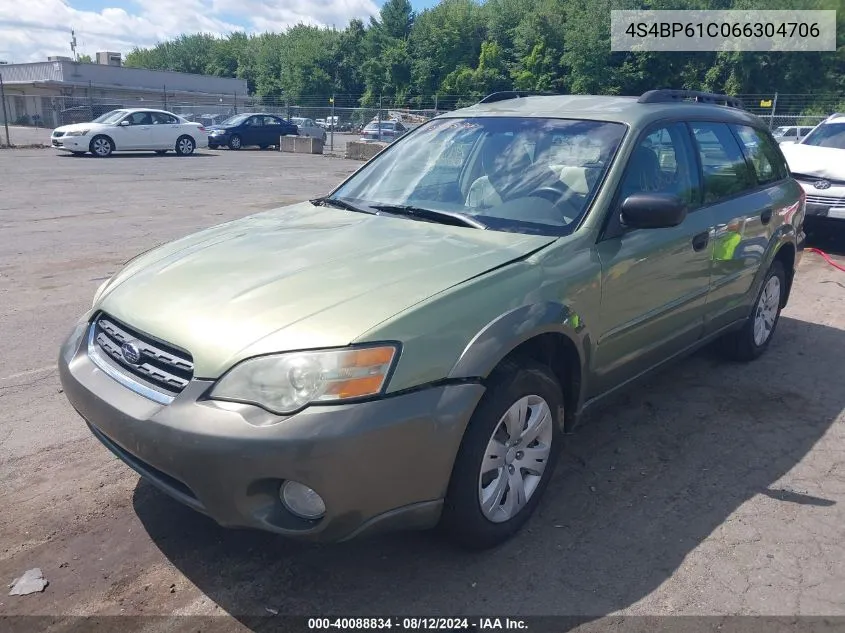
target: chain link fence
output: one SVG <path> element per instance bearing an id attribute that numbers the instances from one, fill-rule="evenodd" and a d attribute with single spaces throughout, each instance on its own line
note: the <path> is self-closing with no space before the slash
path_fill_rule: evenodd
<path id="1" fill-rule="evenodd" d="M 49 131 L 58 126 L 90 121 L 114 109 L 146 107 L 166 110 L 207 126 L 218 124 L 232 115 L 250 112 L 268 112 L 296 120 L 297 124 L 325 128 L 328 136 L 333 132 L 351 139 L 370 122 L 400 120 L 406 128 L 412 128 L 439 114 L 474 101 L 471 96 L 449 95 L 418 96 L 408 101 L 398 101 L 384 97 L 378 99 L 380 106 L 360 107 L 361 95 L 335 95 L 334 99 L 322 96 L 304 97 L 296 100 L 259 98 L 233 94 L 205 95 L 188 98 L 164 93 L 145 96 L 116 91 L 97 97 L 32 94 L 7 91 L 0 112 L 0 124 L 9 126 L 8 142 L 12 145 L 49 145 Z M 797 95 L 777 94 L 738 95 L 747 110 L 762 118 L 772 130 L 784 126 L 814 126 L 834 112 L 845 111 L 845 95 Z M 0 128 L 0 145 L 5 145 L 7 141 L 4 129 Z M 412 107 L 412 103 L 426 107 Z"/>

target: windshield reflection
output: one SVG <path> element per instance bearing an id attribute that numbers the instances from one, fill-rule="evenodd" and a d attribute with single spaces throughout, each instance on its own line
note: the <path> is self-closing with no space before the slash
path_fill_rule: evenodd
<path id="1" fill-rule="evenodd" d="M 584 120 L 511 117 L 439 118 L 419 127 L 364 167 L 331 196 L 371 205 L 407 206 L 475 216 L 490 229 L 545 234 L 563 234 L 571 230 L 586 211 L 623 138 L 626 128 L 623 124 Z"/>

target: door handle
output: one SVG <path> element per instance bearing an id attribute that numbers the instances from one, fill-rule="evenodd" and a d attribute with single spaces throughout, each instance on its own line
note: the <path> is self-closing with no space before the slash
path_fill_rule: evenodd
<path id="1" fill-rule="evenodd" d="M 772 209 L 765 209 L 761 214 L 761 220 L 764 225 L 768 224 L 771 221 L 773 213 Z"/>
<path id="2" fill-rule="evenodd" d="M 709 242 L 709 231 L 705 231 L 694 236 L 692 240 L 692 246 L 695 251 L 701 251 L 706 247 Z"/>

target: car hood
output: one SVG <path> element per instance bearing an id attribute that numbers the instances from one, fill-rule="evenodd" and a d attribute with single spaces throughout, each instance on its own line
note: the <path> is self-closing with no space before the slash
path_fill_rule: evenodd
<path id="1" fill-rule="evenodd" d="M 385 320 L 461 282 L 522 257 L 551 243 L 555 238 L 447 226 L 393 217 L 375 216 L 301 203 L 217 226 L 149 251 L 133 260 L 106 285 L 95 300 L 94 310 L 103 310 L 137 329 L 192 352 L 196 377 L 215 378 L 239 360 L 255 355 L 288 350 L 348 345 Z"/>
<path id="2" fill-rule="evenodd" d="M 54 129 L 54 131 L 60 131 L 66 133 L 72 131 L 76 131 L 89 130 L 95 127 L 102 127 L 102 124 L 90 122 L 84 123 L 71 124 L 59 127 Z"/>
<path id="3" fill-rule="evenodd" d="M 845 180 L 845 149 L 831 148 L 800 144 L 784 144 L 780 146 L 792 173 L 826 178 L 841 181 Z"/>

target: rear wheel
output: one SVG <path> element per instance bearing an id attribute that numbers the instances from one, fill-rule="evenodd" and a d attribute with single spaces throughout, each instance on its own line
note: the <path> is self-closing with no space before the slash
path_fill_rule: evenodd
<path id="1" fill-rule="evenodd" d="M 721 349 L 724 355 L 733 360 L 742 361 L 751 361 L 763 354 L 771 342 L 779 319 L 784 294 L 786 290 L 786 277 L 783 265 L 780 261 L 774 261 L 764 280 L 753 309 L 742 328 L 725 336 L 720 342 Z"/>
<path id="2" fill-rule="evenodd" d="M 92 154 L 97 157 L 101 157 L 101 158 L 110 156 L 114 150 L 114 145 L 112 141 L 109 137 L 102 135 L 98 135 L 93 138 L 90 143 L 89 149 Z"/>
<path id="3" fill-rule="evenodd" d="M 240 150 L 242 147 L 242 141 L 240 137 L 236 134 L 232 135 L 228 143 L 229 149 L 234 150 Z"/>
<path id="4" fill-rule="evenodd" d="M 471 419 L 458 452 L 448 490 L 440 526 L 449 539 L 466 548 L 485 549 L 493 547 L 512 537 L 533 514 L 550 479 L 562 444 L 561 419 L 564 403 L 561 387 L 549 369 L 535 362 L 526 360 L 519 363 L 509 361 L 495 370 L 488 381 L 487 390 Z"/>
<path id="5" fill-rule="evenodd" d="M 184 135 L 177 139 L 175 150 L 178 156 L 188 156 L 193 154 L 196 146 L 192 137 Z"/>

